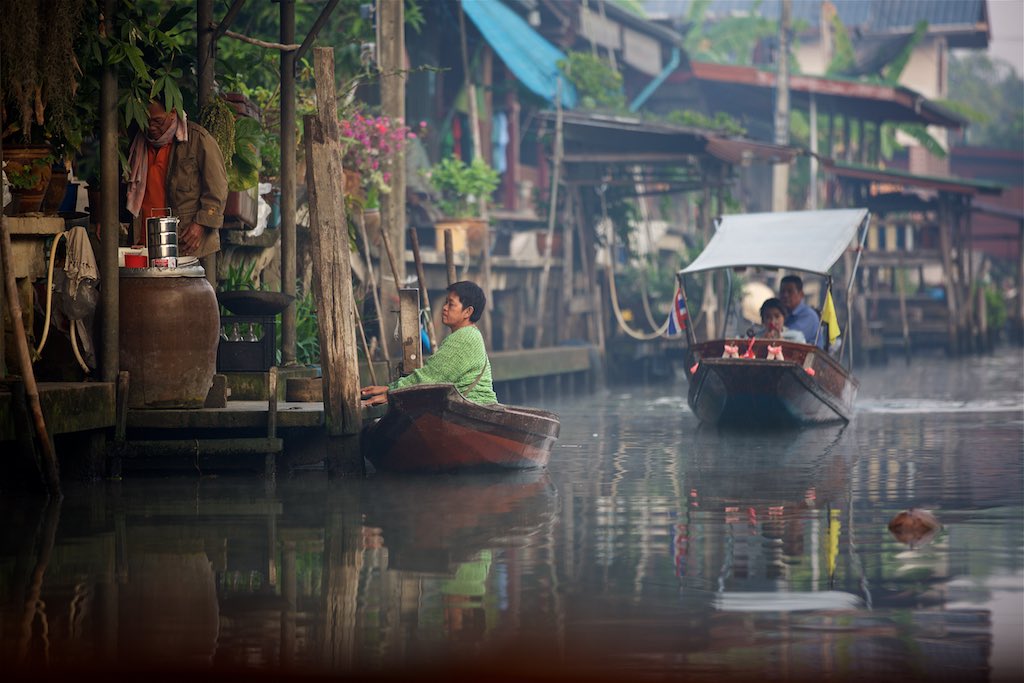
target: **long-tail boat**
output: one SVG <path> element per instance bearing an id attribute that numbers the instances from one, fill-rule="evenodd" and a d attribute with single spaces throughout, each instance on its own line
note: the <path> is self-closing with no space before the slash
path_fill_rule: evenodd
<path id="1" fill-rule="evenodd" d="M 697 341 L 692 325 L 685 325 L 688 344 L 685 363 L 689 382 L 688 404 L 701 421 L 722 426 L 798 426 L 834 422 L 847 422 L 852 418 L 858 385 L 848 366 L 841 363 L 842 352 L 850 350 L 849 329 L 843 343 L 820 349 L 815 338 L 805 343 L 748 336 Z M 686 304 L 685 276 L 719 270 L 729 273 L 754 268 L 776 269 L 808 273 L 826 278 L 829 301 L 832 288 L 831 269 L 850 246 L 863 245 L 870 213 L 865 209 L 830 210 L 727 215 L 720 219 L 714 235 L 700 255 L 678 274 L 681 301 Z M 855 249 L 856 256 L 845 295 L 848 303 L 861 249 Z M 829 331 L 820 325 L 818 337 L 826 339 Z"/>
<path id="2" fill-rule="evenodd" d="M 390 391 L 387 411 L 379 420 L 364 429 L 361 440 L 364 457 L 379 471 L 430 472 L 516 470 L 545 467 L 560 430 L 560 419 L 553 413 L 538 409 L 500 404 L 480 405 L 465 399 L 452 384 L 426 384 Z"/>

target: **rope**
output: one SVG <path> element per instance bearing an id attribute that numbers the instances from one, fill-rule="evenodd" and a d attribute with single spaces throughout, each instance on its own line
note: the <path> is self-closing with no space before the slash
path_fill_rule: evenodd
<path id="1" fill-rule="evenodd" d="M 632 338 L 641 341 L 650 341 L 661 337 L 667 332 L 669 324 L 669 317 L 662 326 L 652 333 L 641 333 L 629 327 L 622 314 L 619 303 L 615 281 L 613 265 L 613 254 L 614 228 L 608 221 L 604 190 L 603 186 L 599 193 L 601 199 L 602 219 L 603 224 L 609 225 L 609 236 L 607 240 L 607 258 L 605 268 L 609 286 L 609 292 L 613 310 L 620 329 Z"/>

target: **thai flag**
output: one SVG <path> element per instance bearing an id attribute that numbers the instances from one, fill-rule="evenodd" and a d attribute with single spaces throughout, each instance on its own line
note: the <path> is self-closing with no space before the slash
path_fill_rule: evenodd
<path id="1" fill-rule="evenodd" d="M 668 329 L 666 333 L 666 337 L 674 337 L 682 335 L 686 327 L 686 323 L 688 319 L 688 315 L 682 295 L 681 289 L 677 286 L 673 301 L 672 309 L 669 315 L 669 322 Z"/>

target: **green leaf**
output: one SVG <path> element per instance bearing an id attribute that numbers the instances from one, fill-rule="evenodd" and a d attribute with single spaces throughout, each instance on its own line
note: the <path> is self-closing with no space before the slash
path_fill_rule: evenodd
<path id="1" fill-rule="evenodd" d="M 148 69 L 143 59 L 143 54 L 141 49 L 134 45 L 129 45 L 124 48 L 125 54 L 137 77 L 148 82 L 152 80 Z"/>

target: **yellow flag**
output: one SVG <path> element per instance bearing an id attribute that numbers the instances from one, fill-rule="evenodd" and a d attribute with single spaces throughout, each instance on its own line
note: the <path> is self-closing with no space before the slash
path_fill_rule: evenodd
<path id="1" fill-rule="evenodd" d="M 830 344 L 834 343 L 836 339 L 840 336 L 840 329 L 830 289 L 828 289 L 821 316 L 821 322 L 828 324 L 828 335 Z"/>

